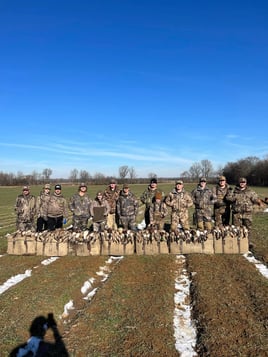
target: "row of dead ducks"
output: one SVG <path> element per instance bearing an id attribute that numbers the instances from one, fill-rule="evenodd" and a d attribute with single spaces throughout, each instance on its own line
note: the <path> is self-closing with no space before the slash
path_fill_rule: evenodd
<path id="1" fill-rule="evenodd" d="M 184 241 L 187 243 L 200 243 L 205 241 L 212 235 L 214 239 L 225 239 L 227 236 L 239 239 L 248 238 L 248 231 L 245 226 L 241 227 L 233 226 L 234 225 L 221 228 L 214 227 L 211 231 L 205 231 L 190 229 L 192 230 L 180 230 L 169 232 L 162 230 L 151 230 L 133 231 L 129 230 L 125 231 L 121 229 L 115 230 L 109 230 L 101 232 L 94 232 L 87 230 L 79 232 L 75 232 L 69 229 L 58 229 L 54 231 L 45 231 L 36 233 L 31 231 L 17 231 L 12 234 L 7 234 L 7 237 L 15 239 L 19 237 L 25 237 L 25 239 L 33 239 L 42 243 L 57 241 L 55 242 L 86 243 L 93 243 L 97 241 L 105 241 L 124 244 L 137 242 L 138 243 L 149 243 L 154 241 L 161 242 L 173 242 Z"/>

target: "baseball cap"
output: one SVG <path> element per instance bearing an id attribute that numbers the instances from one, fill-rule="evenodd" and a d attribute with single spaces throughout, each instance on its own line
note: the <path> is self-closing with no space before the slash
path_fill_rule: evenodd
<path id="1" fill-rule="evenodd" d="M 157 179 L 156 178 L 152 178 L 150 182 L 151 183 L 156 183 L 157 185 Z"/>
<path id="2" fill-rule="evenodd" d="M 243 177 L 242 177 L 240 178 L 239 179 L 239 183 L 242 182 L 247 183 L 247 179 Z"/>
<path id="3" fill-rule="evenodd" d="M 87 187 L 87 186 L 83 181 L 81 184 L 80 182 L 79 188 L 83 187 Z"/>
<path id="4" fill-rule="evenodd" d="M 207 181 L 205 177 L 201 177 L 199 180 L 199 182 L 206 182 Z"/>
<path id="5" fill-rule="evenodd" d="M 59 184 L 55 185 L 55 190 L 61 190 L 61 186 L 62 185 Z"/>
<path id="6" fill-rule="evenodd" d="M 178 180 L 175 182 L 177 186 L 177 184 L 183 184 L 183 181 L 182 180 Z"/>
<path id="7" fill-rule="evenodd" d="M 29 191 L 29 186 L 23 186 L 23 191 Z"/>
<path id="8" fill-rule="evenodd" d="M 219 181 L 226 181 L 226 177 L 224 176 L 219 176 Z"/>
<path id="9" fill-rule="evenodd" d="M 51 188 L 50 184 L 45 184 L 44 187 L 44 189 L 51 189 Z"/>
<path id="10" fill-rule="evenodd" d="M 128 184 L 124 184 L 123 186 L 123 190 L 125 188 L 129 188 L 129 185 Z"/>

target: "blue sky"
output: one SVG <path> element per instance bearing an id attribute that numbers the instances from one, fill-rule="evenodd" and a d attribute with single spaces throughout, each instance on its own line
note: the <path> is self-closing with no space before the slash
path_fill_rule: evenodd
<path id="1" fill-rule="evenodd" d="M 46 168 L 52 169 L 52 178 L 68 177 L 73 169 L 88 171 L 93 176 L 96 172 L 117 177 L 119 166 L 126 165 L 134 168 L 138 177 L 147 177 L 151 173 L 156 173 L 158 177 L 177 177 L 194 163 L 206 160 L 212 161 L 214 169 L 248 156 L 256 156 L 263 160 L 268 154 L 267 124 L 268 112 L 268 2 L 264 0 L 203 1 L 183 0 L 63 0 L 29 0 L 0 1 L 0 112 L 1 120 L 0 143 L 0 171 L 29 174 L 35 171 L 41 173 Z"/>

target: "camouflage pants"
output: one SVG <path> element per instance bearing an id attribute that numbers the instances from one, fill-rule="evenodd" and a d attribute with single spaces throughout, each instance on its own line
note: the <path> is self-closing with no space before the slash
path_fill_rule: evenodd
<path id="1" fill-rule="evenodd" d="M 107 224 L 106 221 L 101 221 L 103 222 L 93 222 L 93 232 L 102 232 L 107 228 Z"/>
<path id="2" fill-rule="evenodd" d="M 88 227 L 88 219 L 90 218 L 81 216 L 75 216 L 74 214 L 73 219 L 73 223 L 72 221 L 73 226 L 73 230 L 76 231 L 82 231 L 87 229 Z"/>
<path id="3" fill-rule="evenodd" d="M 189 219 L 188 210 L 184 211 L 178 212 L 175 212 L 175 211 L 171 213 L 171 231 L 177 231 L 178 229 L 178 228 L 179 223 L 184 230 L 189 230 L 190 228 L 189 223 Z"/>
<path id="4" fill-rule="evenodd" d="M 252 227 L 252 216 L 253 215 L 249 214 L 233 213 L 232 216 L 232 224 L 239 227 L 244 226 L 250 231 Z"/>
<path id="5" fill-rule="evenodd" d="M 215 220 L 215 222 L 216 226 L 220 227 L 227 226 L 229 225 L 230 219 L 230 208 L 227 206 L 221 206 L 223 207 L 215 208 L 214 212 Z"/>
<path id="6" fill-rule="evenodd" d="M 17 220 L 16 222 L 16 226 L 17 230 L 22 231 L 29 231 L 27 230 L 35 231 L 35 229 L 34 220 L 24 221 Z"/>
<path id="7" fill-rule="evenodd" d="M 212 228 L 212 221 L 211 212 L 210 210 L 200 209 L 196 209 L 195 212 L 195 217 L 197 228 L 200 230 L 209 230 L 209 232 Z"/>
<path id="8" fill-rule="evenodd" d="M 120 216 L 120 221 L 119 219 L 120 226 L 125 230 L 129 230 L 127 229 L 134 230 L 136 229 L 135 215 L 130 215 L 132 216 Z"/>

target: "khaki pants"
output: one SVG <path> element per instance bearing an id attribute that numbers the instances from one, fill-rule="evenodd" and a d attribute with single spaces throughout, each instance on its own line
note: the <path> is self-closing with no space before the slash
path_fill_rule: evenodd
<path id="1" fill-rule="evenodd" d="M 108 214 L 107 219 L 107 225 L 108 229 L 111 228 L 109 229 L 117 230 L 116 214 L 115 213 L 113 214 Z"/>

